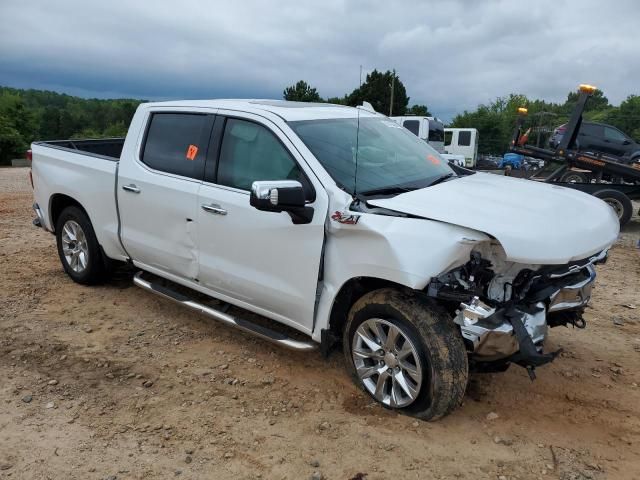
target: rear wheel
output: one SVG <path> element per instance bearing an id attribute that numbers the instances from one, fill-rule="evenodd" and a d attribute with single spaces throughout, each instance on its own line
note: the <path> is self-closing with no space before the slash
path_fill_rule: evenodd
<path id="1" fill-rule="evenodd" d="M 434 420 L 447 414 L 461 403 L 465 393 L 468 377 L 468 366 L 466 350 L 458 329 L 449 316 L 435 304 L 410 292 L 404 292 L 394 289 L 381 289 L 367 294 L 357 301 L 350 311 L 344 333 L 344 350 L 347 368 L 357 384 L 382 405 L 425 420 Z"/>
<path id="2" fill-rule="evenodd" d="M 610 189 L 604 189 L 592 194 L 596 197 L 604 201 L 612 207 L 618 218 L 621 226 L 624 226 L 630 219 L 633 213 L 633 206 L 631 200 L 624 194 L 616 190 Z"/>
<path id="3" fill-rule="evenodd" d="M 56 224 L 56 237 L 59 256 L 65 271 L 75 282 L 88 285 L 100 283 L 105 279 L 107 272 L 104 259 L 91 223 L 85 212 L 76 206 L 71 206 L 64 209 L 58 218 Z"/>

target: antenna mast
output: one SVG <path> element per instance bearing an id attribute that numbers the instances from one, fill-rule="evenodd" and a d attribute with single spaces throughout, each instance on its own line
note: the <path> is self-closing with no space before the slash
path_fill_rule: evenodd
<path id="1" fill-rule="evenodd" d="M 395 70 L 394 68 L 392 75 L 391 87 L 390 104 L 389 116 L 392 116 L 393 112 L 394 91 L 395 82 L 395 78 L 396 74 L 395 75 Z"/>
<path id="2" fill-rule="evenodd" d="M 358 162 L 359 139 L 359 127 L 360 107 L 356 105 L 357 113 L 357 123 L 356 140 L 355 161 L 354 184 L 354 191 L 353 196 L 356 197 L 357 195 L 357 184 Z"/>

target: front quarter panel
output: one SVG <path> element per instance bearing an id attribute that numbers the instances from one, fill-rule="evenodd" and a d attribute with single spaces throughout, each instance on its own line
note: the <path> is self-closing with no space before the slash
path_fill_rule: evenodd
<path id="1" fill-rule="evenodd" d="M 325 273 L 321 298 L 317 313 L 317 320 L 313 335 L 314 339 L 319 340 L 321 330 L 327 328 L 332 307 L 336 296 L 346 282 L 355 277 L 371 277 L 391 281 L 413 289 L 423 289 L 432 278 L 468 261 L 473 247 L 479 243 L 490 240 L 486 234 L 439 221 L 372 214 L 359 214 L 358 223 L 354 225 L 342 224 L 332 219 L 328 220 L 325 256 Z"/>

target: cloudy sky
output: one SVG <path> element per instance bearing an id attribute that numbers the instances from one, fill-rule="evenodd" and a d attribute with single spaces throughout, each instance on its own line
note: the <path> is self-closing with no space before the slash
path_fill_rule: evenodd
<path id="1" fill-rule="evenodd" d="M 427 103 L 433 113 L 446 119 L 458 112 L 512 92 L 559 102 L 581 82 L 598 85 L 615 105 L 631 93 L 640 94 L 640 0 L 599 1 L 516 0 L 378 1 L 352 0 L 290 1 L 124 0 L 0 0 L 0 85 L 48 89 L 90 97 L 130 97 L 152 99 L 240 97 L 280 98 L 284 87 L 302 78 L 316 87 L 322 96 L 341 96 L 358 86 L 360 71 L 396 69 L 414 103 Z"/>

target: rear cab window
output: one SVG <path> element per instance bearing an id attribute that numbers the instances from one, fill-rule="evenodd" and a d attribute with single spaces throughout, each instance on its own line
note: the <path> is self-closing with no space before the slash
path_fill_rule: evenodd
<path id="1" fill-rule="evenodd" d="M 208 142 L 211 126 L 212 116 L 207 114 L 174 112 L 154 112 L 150 116 L 140 159 L 145 165 L 154 170 L 194 179 L 202 180 L 203 175 Z"/>
<path id="2" fill-rule="evenodd" d="M 419 136 L 419 126 L 420 122 L 416 119 L 417 120 L 406 120 L 403 122 L 403 126 L 416 136 Z"/>
<path id="3" fill-rule="evenodd" d="M 471 132 L 469 131 L 459 131 L 458 136 L 458 146 L 470 146 L 471 144 Z"/>

